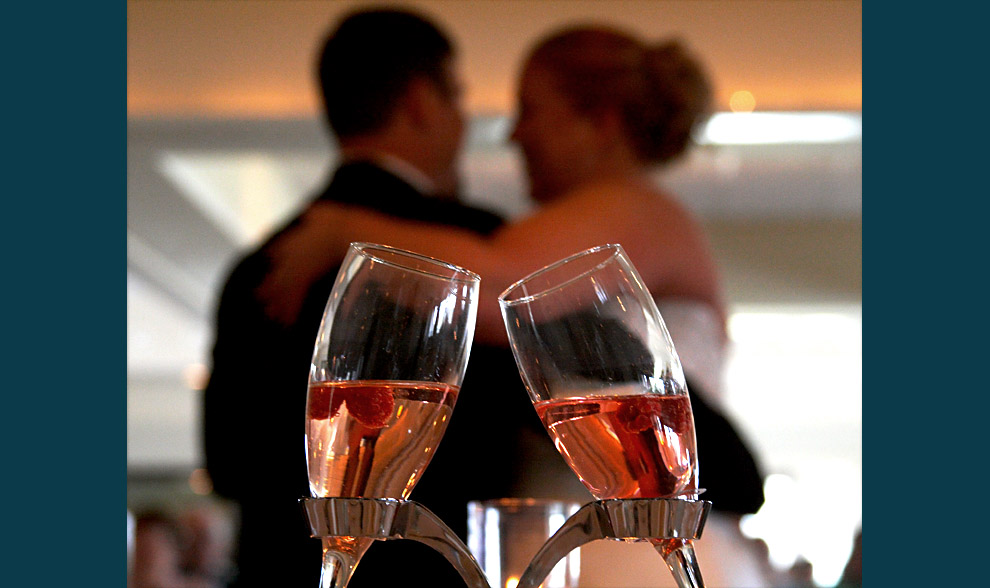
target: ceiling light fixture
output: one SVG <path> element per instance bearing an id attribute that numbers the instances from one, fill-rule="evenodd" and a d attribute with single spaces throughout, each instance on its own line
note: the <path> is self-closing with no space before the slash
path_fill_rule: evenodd
<path id="1" fill-rule="evenodd" d="M 767 112 L 729 113 L 721 112 L 713 115 L 704 127 L 699 140 L 703 144 L 728 145 L 753 144 L 839 143 L 860 141 L 862 137 L 862 115 L 857 113 L 829 112 Z"/>

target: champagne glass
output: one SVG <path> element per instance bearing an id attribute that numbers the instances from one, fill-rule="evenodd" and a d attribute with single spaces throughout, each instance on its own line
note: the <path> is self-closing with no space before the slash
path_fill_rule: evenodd
<path id="1" fill-rule="evenodd" d="M 310 494 L 314 497 L 407 498 L 430 461 L 450 419 L 470 353 L 475 327 L 479 276 L 451 264 L 384 245 L 352 243 L 344 260 L 327 303 L 316 341 L 309 378 L 305 433 Z M 344 588 L 373 538 L 340 536 L 323 538 L 323 563 L 320 588 Z"/>
<path id="2" fill-rule="evenodd" d="M 699 474 L 693 417 L 682 368 L 656 304 L 620 245 L 607 245 L 589 249 L 546 267 L 517 282 L 498 297 L 518 370 L 537 412 L 560 453 L 591 494 L 600 500 L 654 498 L 697 500 Z M 682 586 L 702 586 L 690 538 L 649 538 Z"/>

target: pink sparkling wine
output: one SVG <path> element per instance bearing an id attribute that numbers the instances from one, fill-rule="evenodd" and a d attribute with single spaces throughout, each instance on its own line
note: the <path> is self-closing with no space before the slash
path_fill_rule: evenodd
<path id="1" fill-rule="evenodd" d="M 315 497 L 407 498 L 434 454 L 450 419 L 459 389 L 446 384 L 429 382 L 369 381 L 323 382 L 310 384 L 307 403 L 306 428 L 307 467 L 311 494 Z"/>
<path id="2" fill-rule="evenodd" d="M 537 412 L 566 462 L 597 499 L 636 498 L 665 498 L 693 494 L 697 491 L 698 473 L 695 433 L 689 398 L 686 394 L 665 395 L 643 394 L 581 397 L 545 400 L 534 404 Z"/>

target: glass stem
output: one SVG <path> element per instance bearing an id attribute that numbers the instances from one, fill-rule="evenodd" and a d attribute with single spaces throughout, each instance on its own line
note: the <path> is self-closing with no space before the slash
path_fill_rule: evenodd
<path id="1" fill-rule="evenodd" d="M 356 553 L 345 549 L 341 550 L 337 538 L 322 538 L 323 546 L 323 561 L 320 582 L 320 588 L 345 588 L 364 551 L 363 549 Z"/>
<path id="2" fill-rule="evenodd" d="M 681 539 L 660 539 L 651 541 L 655 548 L 662 557 L 670 570 L 679 588 L 704 588 L 704 583 L 691 540 Z"/>

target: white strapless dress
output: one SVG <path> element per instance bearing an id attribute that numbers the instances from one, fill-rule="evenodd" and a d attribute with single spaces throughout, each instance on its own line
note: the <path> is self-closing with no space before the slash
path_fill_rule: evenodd
<path id="1" fill-rule="evenodd" d="M 722 408 L 725 362 L 728 350 L 724 327 L 719 314 L 713 307 L 706 303 L 688 299 L 676 298 L 662 298 L 656 302 L 672 340 L 686 376 L 700 388 L 691 392 L 701 394 L 714 406 Z"/>

